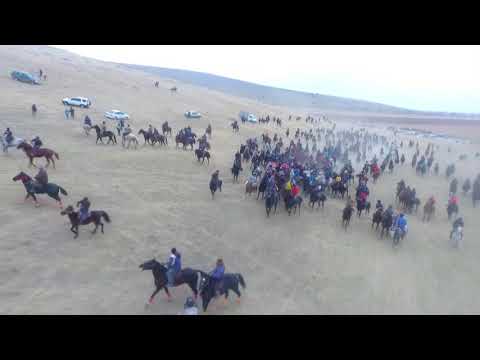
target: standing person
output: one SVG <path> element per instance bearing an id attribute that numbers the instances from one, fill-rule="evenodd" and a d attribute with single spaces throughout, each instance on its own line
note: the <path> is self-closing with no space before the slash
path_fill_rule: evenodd
<path id="1" fill-rule="evenodd" d="M 36 115 L 37 109 L 36 104 L 33 104 L 32 107 L 32 115 L 34 116 Z"/>
<path id="2" fill-rule="evenodd" d="M 177 248 L 171 248 L 171 253 L 168 260 L 167 267 L 167 273 L 168 285 L 166 286 L 173 287 L 174 285 L 175 277 L 178 272 L 180 272 L 181 268 L 181 257 L 180 253 L 175 249 Z"/>
<path id="3" fill-rule="evenodd" d="M 64 111 L 66 119 L 68 119 L 70 115 L 70 110 L 67 108 L 66 107 Z"/>
<path id="4" fill-rule="evenodd" d="M 70 114 L 72 118 L 73 120 L 74 118 L 74 110 L 72 106 L 70 108 Z"/>
<path id="5" fill-rule="evenodd" d="M 9 144 L 13 141 L 14 137 L 12 131 L 11 132 L 10 128 L 7 128 L 4 133 L 4 137 L 7 144 Z"/>

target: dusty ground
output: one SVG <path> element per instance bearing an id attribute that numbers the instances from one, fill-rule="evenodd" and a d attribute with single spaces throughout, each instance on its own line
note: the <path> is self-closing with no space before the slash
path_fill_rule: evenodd
<path id="1" fill-rule="evenodd" d="M 120 71 L 110 65 L 62 54 L 43 47 L 18 48 L 2 46 L 0 50 L 0 128 L 10 126 L 18 136 L 31 138 L 38 133 L 48 147 L 61 154 L 55 170 L 49 170 L 50 181 L 61 185 L 70 193 L 64 202 L 71 205 L 85 195 L 91 199 L 93 209 L 105 209 L 114 221 L 105 227 L 105 234 L 90 235 L 82 226 L 79 238 L 74 241 L 67 219 L 61 216 L 53 200 L 42 196 L 39 209 L 24 200 L 24 187 L 11 180 L 22 168 L 32 174 L 24 154 L 16 150 L 0 158 L 0 314 L 176 314 L 189 292 L 186 287 L 173 289 L 174 301 L 168 304 L 162 292 L 148 311 L 143 307 L 154 288 L 151 272 L 141 272 L 137 265 L 150 258 L 166 259 L 170 247 L 175 246 L 182 252 L 184 266 L 209 270 L 218 256 L 223 256 L 229 272 L 242 272 L 248 284 L 241 302 L 210 306 L 208 314 L 392 314 L 480 313 L 478 284 L 480 279 L 479 209 L 473 210 L 470 199 L 461 199 L 460 207 L 466 223 L 464 248 L 457 252 L 449 248 L 447 240 L 449 228 L 445 209 L 440 209 L 431 224 L 422 223 L 419 216 L 409 216 L 409 235 L 396 251 L 388 240 L 379 240 L 370 227 L 370 217 L 354 218 L 350 229 L 345 233 L 340 227 L 341 200 L 329 200 L 323 212 L 303 209 L 300 217 L 288 217 L 282 208 L 274 218 L 266 219 L 262 202 L 244 198 L 244 185 L 232 185 L 229 171 L 235 149 L 248 137 L 260 134 L 264 126 L 241 126 L 240 135 L 233 135 L 227 121 L 247 105 L 260 113 L 275 114 L 285 119 L 290 111 L 230 97 L 203 89 L 179 85 L 179 94 L 169 94 L 170 81 L 161 81 L 159 90 L 153 87 L 153 79 L 140 73 Z M 80 123 L 86 113 L 97 123 L 101 121 L 103 112 L 116 107 L 131 114 L 133 129 L 146 128 L 150 121 L 158 127 L 167 119 L 175 131 L 187 123 L 182 114 L 187 110 L 198 110 L 206 114 L 205 118 L 191 122 L 194 131 L 201 134 L 210 121 L 213 127 L 211 166 L 200 166 L 190 151 L 175 150 L 171 142 L 168 149 L 141 147 L 135 151 L 116 146 L 95 145 L 95 138 L 83 135 Z M 391 203 L 396 182 L 402 178 L 415 187 L 422 201 L 433 193 L 441 201 L 446 200 L 448 184 L 444 177 L 417 177 L 408 164 L 370 186 L 372 205 L 377 198 Z M 14 82 L 7 76 L 12 68 L 35 70 L 41 67 L 48 73 L 47 83 L 37 87 Z M 60 98 L 79 95 L 93 99 L 92 110 L 77 110 L 75 120 L 65 120 Z M 438 142 L 442 175 L 446 163 L 468 151 L 480 151 L 479 145 L 455 145 L 449 154 L 445 142 Z M 470 158 L 457 166 L 461 184 L 467 175 L 472 178 L 480 172 L 480 159 Z M 225 183 L 224 190 L 212 202 L 208 189 L 210 174 L 218 168 Z M 34 119 L 30 112 L 31 103 L 36 103 L 40 111 Z M 407 163 L 411 161 L 411 151 L 406 151 Z"/>

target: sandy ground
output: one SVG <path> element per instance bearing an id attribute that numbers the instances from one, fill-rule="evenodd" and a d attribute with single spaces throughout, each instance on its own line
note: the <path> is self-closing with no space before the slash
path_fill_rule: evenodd
<path id="1" fill-rule="evenodd" d="M 49 169 L 50 181 L 59 184 L 69 192 L 65 204 L 73 204 L 84 196 L 89 196 L 93 209 L 104 209 L 114 221 L 105 225 L 105 234 L 90 235 L 86 227 L 81 227 L 79 239 L 74 240 L 68 222 L 52 199 L 42 196 L 39 209 L 24 201 L 25 189 L 11 180 L 21 169 L 33 174 L 23 153 L 11 149 L 9 155 L 0 157 L 0 314 L 176 314 L 189 293 L 187 286 L 173 289 L 174 300 L 169 304 L 163 292 L 157 296 L 155 304 L 145 311 L 144 304 L 154 289 L 152 273 L 139 271 L 139 264 L 154 257 L 166 261 L 169 249 L 174 246 L 182 253 L 184 266 L 209 270 L 218 256 L 224 257 L 228 272 L 242 272 L 247 283 L 241 303 L 236 305 L 233 297 L 228 305 L 214 304 L 206 314 L 479 314 L 480 310 L 478 285 L 480 278 L 479 209 L 473 209 L 470 199 L 461 198 L 460 207 L 466 223 L 465 241 L 461 250 L 450 249 L 447 242 L 450 227 L 443 207 L 430 224 L 421 223 L 420 214 L 409 216 L 409 235 L 395 251 L 390 240 L 380 240 L 370 228 L 370 216 L 354 219 L 347 233 L 340 228 L 342 201 L 329 199 L 323 212 L 302 208 L 301 216 L 288 217 L 282 207 L 276 216 L 266 219 L 263 202 L 245 198 L 242 182 L 247 174 L 243 171 L 240 184 L 233 184 L 229 171 L 235 150 L 246 138 L 260 134 L 267 126 L 241 126 L 240 134 L 233 135 L 228 121 L 244 108 L 285 117 L 298 111 L 271 107 L 202 89 L 180 84 L 178 94 L 170 94 L 171 81 L 160 81 L 160 89 L 153 88 L 153 78 L 138 72 L 118 70 L 115 66 L 60 53 L 45 47 L 18 47 L 0 46 L 0 128 L 10 126 L 17 136 L 31 138 L 38 133 L 48 148 L 56 150 L 60 155 L 56 170 Z M 102 120 L 103 112 L 114 108 L 130 112 L 135 132 L 151 123 L 158 127 L 167 119 L 175 131 L 189 122 L 196 133 L 202 133 L 209 122 L 213 125 L 212 160 L 209 166 L 197 164 L 191 151 L 176 150 L 171 140 L 168 149 L 145 147 L 127 150 L 119 146 L 95 145 L 95 137 L 85 137 L 80 124 L 86 113 L 97 123 Z M 441 202 L 447 199 L 448 183 L 444 176 L 417 177 L 408 164 L 370 186 L 372 204 L 378 199 L 392 203 L 395 184 L 402 178 L 415 187 L 422 202 L 433 193 Z M 48 81 L 39 87 L 13 82 L 8 76 L 11 69 L 36 70 L 40 67 L 47 71 Z M 90 97 L 94 103 L 91 110 L 77 110 L 75 120 L 65 120 L 60 98 L 77 95 Z M 479 145 L 454 145 L 448 154 L 446 142 L 438 142 L 442 176 L 446 164 L 461 153 L 480 151 Z M 466 176 L 472 178 L 480 172 L 480 159 L 470 158 L 456 166 L 461 185 Z M 218 168 L 225 183 L 223 191 L 212 201 L 208 188 L 209 175 Z M 185 110 L 199 110 L 207 115 L 202 119 L 188 122 L 182 115 Z M 32 103 L 38 104 L 38 114 L 34 119 L 29 109 Z M 407 163 L 411 160 L 412 151 L 406 151 Z M 343 121 L 339 126 L 354 126 Z"/>

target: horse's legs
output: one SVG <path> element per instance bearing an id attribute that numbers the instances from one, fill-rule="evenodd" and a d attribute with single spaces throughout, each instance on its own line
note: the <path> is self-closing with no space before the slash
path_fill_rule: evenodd
<path id="1" fill-rule="evenodd" d="M 167 295 L 167 299 L 169 303 L 172 299 L 172 297 L 169 291 L 167 286 L 164 286 L 164 290 Z"/>
<path id="2" fill-rule="evenodd" d="M 100 223 L 102 235 L 104 233 L 104 229 L 103 231 L 104 227 L 104 225 L 101 221 Z"/>
<path id="3" fill-rule="evenodd" d="M 53 165 L 53 169 L 55 169 L 55 161 L 52 155 L 51 160 Z M 47 159 L 48 161 L 48 158 Z"/>
<path id="4" fill-rule="evenodd" d="M 98 227 L 98 223 L 96 221 L 95 223 L 95 227 L 93 231 L 90 233 L 95 234 L 96 232 Z"/>
<path id="5" fill-rule="evenodd" d="M 153 304 L 153 300 L 155 296 L 161 289 L 161 287 L 157 287 L 155 291 L 152 294 L 149 299 L 149 303 L 148 301 L 149 304 Z"/>

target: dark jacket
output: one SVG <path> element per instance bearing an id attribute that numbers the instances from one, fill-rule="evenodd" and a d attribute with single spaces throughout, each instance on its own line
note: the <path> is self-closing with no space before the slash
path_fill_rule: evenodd
<path id="1" fill-rule="evenodd" d="M 44 169 L 40 169 L 39 173 L 35 176 L 35 180 L 42 185 L 47 185 L 48 181 L 48 177 L 47 173 Z"/>

